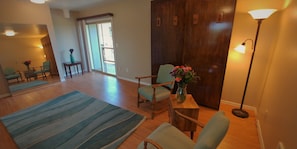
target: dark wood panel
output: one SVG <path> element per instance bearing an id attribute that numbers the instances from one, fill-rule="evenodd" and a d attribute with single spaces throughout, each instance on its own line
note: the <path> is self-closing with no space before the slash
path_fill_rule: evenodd
<path id="1" fill-rule="evenodd" d="M 169 0 L 164 0 L 162 1 L 152 1 L 152 7 L 151 23 L 152 31 L 151 35 L 152 49 L 152 74 L 156 74 L 160 65 L 162 64 L 169 63 L 176 65 L 181 64 L 181 58 L 183 46 L 184 22 L 184 16 L 185 16 L 184 12 L 185 0 L 177 0 L 173 1 Z"/>
<path id="2" fill-rule="evenodd" d="M 224 1 L 218 0 L 204 0 L 198 1 L 192 0 L 187 3 L 188 12 L 187 19 L 187 28 L 185 32 L 185 37 L 184 52 L 183 63 L 191 65 L 198 74 L 200 75 L 201 79 L 198 83 L 190 84 L 187 91 L 190 92 L 200 105 L 205 105 L 217 109 L 219 108 L 220 101 L 225 71 L 226 63 L 231 35 L 235 4 L 235 0 L 228 0 Z M 194 15 L 198 16 L 198 24 L 193 24 L 193 17 Z"/>
<path id="3" fill-rule="evenodd" d="M 236 4 L 236 0 L 154 0 L 152 3 L 152 22 L 151 26 L 152 30 L 152 73 L 156 74 L 160 64 L 171 63 L 175 65 L 185 64 L 193 67 L 196 72 L 200 75 L 201 80 L 196 83 L 189 84 L 188 88 L 188 92 L 191 93 L 198 103 L 218 110 L 220 102 L 221 94 L 225 71 L 226 63 L 231 35 L 235 8 Z M 177 24 L 174 24 L 174 19 L 177 19 Z"/>

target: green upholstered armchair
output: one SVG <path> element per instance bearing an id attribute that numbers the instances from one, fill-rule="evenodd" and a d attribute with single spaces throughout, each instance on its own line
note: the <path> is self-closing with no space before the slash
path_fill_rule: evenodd
<path id="1" fill-rule="evenodd" d="M 137 105 L 139 108 L 139 104 L 144 102 L 149 101 L 151 104 L 152 110 L 151 117 L 153 120 L 155 111 L 155 105 L 160 101 L 167 99 L 169 99 L 171 93 L 174 86 L 175 78 L 169 73 L 173 70 L 174 66 L 170 64 L 163 64 L 165 65 L 160 65 L 157 76 L 153 75 L 152 76 L 148 76 L 136 77 L 137 80 L 138 78 L 138 91 L 137 89 L 138 96 L 137 101 Z M 148 78 L 149 78 L 157 77 L 156 82 L 156 83 L 149 86 L 141 86 L 140 82 L 142 78 L 143 79 Z"/>
<path id="2" fill-rule="evenodd" d="M 138 149 L 150 149 L 154 148 L 161 149 L 216 149 L 226 134 L 229 127 L 230 120 L 225 116 L 224 112 L 220 111 L 215 114 L 208 122 L 204 127 L 199 124 L 197 120 L 188 117 L 182 114 L 177 111 L 175 111 L 178 115 L 184 118 L 192 121 L 196 123 L 203 128 L 199 134 L 198 138 L 196 142 L 194 142 L 187 136 L 182 132 L 172 125 L 168 123 L 163 123 L 156 129 L 142 142 L 138 145 Z"/>
<path id="3" fill-rule="evenodd" d="M 44 64 L 41 66 L 40 65 L 40 69 L 35 71 L 34 73 L 37 75 L 40 74 L 42 75 L 43 79 L 48 77 L 46 75 L 47 72 L 50 73 L 51 76 L 50 69 L 50 61 L 46 61 L 42 63 Z"/>
<path id="4" fill-rule="evenodd" d="M 18 71 L 16 71 L 12 68 L 8 67 L 4 69 L 4 73 L 6 80 L 10 80 L 17 79 L 17 82 L 19 82 L 19 79 L 22 80 L 21 73 Z"/>

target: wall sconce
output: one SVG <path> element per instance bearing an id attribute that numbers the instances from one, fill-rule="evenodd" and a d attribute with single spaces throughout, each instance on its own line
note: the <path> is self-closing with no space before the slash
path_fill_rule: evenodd
<path id="1" fill-rule="evenodd" d="M 40 4 L 44 4 L 46 0 L 29 0 L 33 3 Z"/>
<path id="2" fill-rule="evenodd" d="M 246 39 L 244 42 L 236 47 L 235 50 L 236 51 L 240 53 L 245 54 L 246 50 L 246 43 L 247 41 L 251 41 L 252 42 L 252 46 L 251 46 L 253 50 L 253 40 L 251 39 Z"/>
<path id="3" fill-rule="evenodd" d="M 253 10 L 248 12 L 252 17 L 253 19 L 257 20 L 258 24 L 257 30 L 256 31 L 255 42 L 253 46 L 253 50 L 251 58 L 248 72 L 245 86 L 244 91 L 242 98 L 241 105 L 239 109 L 235 108 L 236 109 L 232 109 L 232 113 L 236 116 L 238 117 L 245 118 L 249 117 L 249 113 L 242 109 L 245 98 L 247 88 L 250 74 L 253 62 L 254 56 L 256 50 L 256 46 L 259 32 L 261 24 L 264 19 L 266 19 L 273 14 L 276 10 L 277 9 L 260 9 L 258 10 Z M 245 45 L 245 43 L 246 42 L 243 42 L 244 44 L 241 45 Z"/>
<path id="4" fill-rule="evenodd" d="M 4 34 L 7 36 L 15 36 L 16 32 L 14 30 L 10 29 L 6 30 L 5 30 Z"/>

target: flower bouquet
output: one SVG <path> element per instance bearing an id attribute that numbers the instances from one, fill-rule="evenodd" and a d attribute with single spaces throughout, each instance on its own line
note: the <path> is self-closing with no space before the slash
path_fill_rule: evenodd
<path id="1" fill-rule="evenodd" d="M 175 66 L 173 70 L 170 73 L 171 75 L 175 77 L 175 81 L 176 81 L 178 87 L 176 93 L 176 97 L 178 102 L 183 102 L 186 98 L 187 92 L 186 88 L 188 83 L 196 81 L 198 77 L 195 72 L 192 68 L 193 67 L 187 66 L 182 65 L 180 66 Z"/>
<path id="2" fill-rule="evenodd" d="M 26 60 L 28 61 L 24 61 L 23 64 L 26 65 L 26 66 L 29 72 L 30 68 L 31 67 L 29 67 L 31 63 L 31 60 Z"/>

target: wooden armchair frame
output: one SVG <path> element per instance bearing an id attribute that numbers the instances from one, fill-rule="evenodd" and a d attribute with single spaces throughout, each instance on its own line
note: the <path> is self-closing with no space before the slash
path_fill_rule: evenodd
<path id="1" fill-rule="evenodd" d="M 194 123 L 198 125 L 199 127 L 204 128 L 204 124 L 203 124 L 199 122 L 198 121 L 198 120 L 192 118 L 181 113 L 176 110 L 173 111 L 179 116 Z M 147 149 L 147 145 L 149 144 L 153 145 L 156 149 L 163 149 L 158 143 L 151 139 L 146 138 L 145 140 L 144 138 L 144 149 Z"/>
<path id="2" fill-rule="evenodd" d="M 169 81 L 171 82 L 160 83 L 156 84 L 152 84 L 151 86 L 153 89 L 153 98 L 151 102 L 151 106 L 152 110 L 151 117 L 153 120 L 155 112 L 155 107 L 156 103 L 157 103 L 155 94 L 156 90 L 156 88 L 161 86 L 166 87 L 166 85 L 170 85 L 174 83 L 174 81 Z M 152 75 L 148 76 L 144 76 L 136 77 L 134 78 L 138 79 L 138 88 L 142 87 L 141 86 L 141 79 L 153 78 L 157 78 L 157 75 Z M 138 91 L 137 102 L 137 107 L 139 107 L 140 103 L 144 103 L 150 100 L 143 98 L 141 98 L 141 96 Z M 170 91 L 171 93 L 173 89 L 170 89 Z"/>
<path id="3" fill-rule="evenodd" d="M 138 149 L 153 147 L 160 149 L 163 148 L 185 148 L 214 149 L 218 147 L 218 146 L 224 138 L 229 128 L 230 122 L 229 118 L 225 114 L 222 110 L 215 113 L 205 125 L 205 126 L 197 121 L 197 120 L 187 116 L 177 111 L 173 111 L 177 114 L 176 115 L 197 124 L 199 127 L 203 128 L 199 134 L 198 138 L 195 142 L 189 138 L 181 131 L 179 129 L 168 123 L 163 123 L 150 134 L 147 139 L 143 141 L 138 145 Z M 167 136 L 175 136 L 171 137 L 167 138 Z"/>

